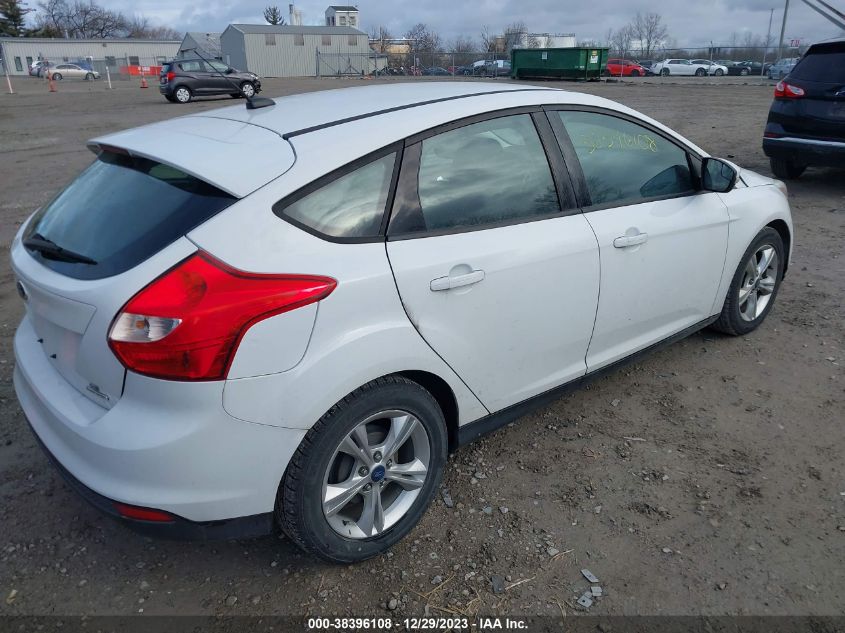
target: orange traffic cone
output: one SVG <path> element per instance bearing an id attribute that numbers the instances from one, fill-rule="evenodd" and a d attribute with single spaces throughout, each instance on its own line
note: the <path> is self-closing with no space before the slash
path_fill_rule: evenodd
<path id="1" fill-rule="evenodd" d="M 47 75 L 49 88 L 49 92 L 57 92 L 56 86 L 52 76 L 52 71 L 48 70 Z"/>
<path id="2" fill-rule="evenodd" d="M 140 88 L 144 89 L 148 88 L 148 84 L 146 79 L 144 75 L 142 73 L 141 77 L 141 81 Z"/>

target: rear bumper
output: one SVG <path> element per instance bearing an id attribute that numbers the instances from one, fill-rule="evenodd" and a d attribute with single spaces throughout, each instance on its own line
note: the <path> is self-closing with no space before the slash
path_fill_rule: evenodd
<path id="1" fill-rule="evenodd" d="M 99 494 L 86 486 L 61 464 L 40 439 L 30 424 L 30 429 L 41 448 L 70 488 L 99 511 L 115 519 L 125 526 L 140 534 L 152 537 L 176 540 L 216 540 L 239 539 L 262 536 L 271 533 L 273 529 L 273 512 L 219 521 L 195 522 L 173 515 L 173 520 L 168 522 L 148 521 L 128 518 L 120 515 L 115 506 L 115 501 Z"/>
<path id="2" fill-rule="evenodd" d="M 783 137 L 779 138 L 763 138 L 763 151 L 769 158 L 778 158 L 790 160 L 800 164 L 839 167 L 845 167 L 845 142 L 826 141 L 796 137 Z"/>
<path id="3" fill-rule="evenodd" d="M 73 486 L 99 508 L 115 514 L 113 501 L 165 511 L 178 517 L 176 530 L 201 536 L 215 525 L 234 521 L 270 525 L 255 515 L 272 514 L 280 481 L 289 460 L 307 431 L 250 423 L 233 418 L 222 407 L 222 383 L 181 383 L 151 379 L 128 372 L 122 397 L 109 410 L 97 406 L 63 379 L 47 359 L 26 316 L 16 332 L 14 385 L 18 400 L 36 436 L 56 462 L 79 484 Z M 160 526 L 143 526 L 157 531 Z"/>

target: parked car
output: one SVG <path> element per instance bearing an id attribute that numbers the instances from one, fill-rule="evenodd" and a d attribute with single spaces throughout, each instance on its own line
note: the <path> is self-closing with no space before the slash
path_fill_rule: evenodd
<path id="1" fill-rule="evenodd" d="M 613 76 L 634 77 L 645 76 L 648 72 L 643 66 L 635 62 L 628 60 L 627 59 L 608 59 L 606 67 L 606 74 Z"/>
<path id="2" fill-rule="evenodd" d="M 423 69 L 423 75 L 434 76 L 450 76 L 451 74 L 447 69 L 440 67 L 431 67 Z"/>
<path id="3" fill-rule="evenodd" d="M 769 79 L 781 79 L 785 77 L 790 73 L 797 63 L 799 58 L 786 58 L 779 60 L 770 66 L 766 74 Z"/>
<path id="4" fill-rule="evenodd" d="M 44 60 L 36 60 L 31 63 L 28 72 L 30 76 L 39 76 L 39 70 L 41 66 L 42 66 L 48 63 Z"/>
<path id="5" fill-rule="evenodd" d="M 511 63 L 507 60 L 480 60 L 473 63 L 473 75 L 496 76 L 506 76 L 511 74 Z"/>
<path id="6" fill-rule="evenodd" d="M 748 69 L 748 76 L 757 76 L 759 77 L 765 75 L 771 66 L 770 62 L 765 64 L 755 61 L 743 61 L 738 63 L 739 65 Z"/>
<path id="7" fill-rule="evenodd" d="M 722 76 L 728 73 L 727 67 L 719 63 L 704 59 L 693 59 L 690 64 L 704 66 L 708 75 L 718 76 Z"/>
<path id="8" fill-rule="evenodd" d="M 94 138 L 95 161 L 77 179 L 23 223 L 12 242 L 11 264 L 26 311 L 15 335 L 14 387 L 24 414 L 58 469 L 93 505 L 147 534 L 237 538 L 269 532 L 278 524 L 303 550 L 345 564 L 378 555 L 409 533 L 437 493 L 449 452 L 590 380 L 710 324 L 731 335 L 745 334 L 762 325 L 776 298 L 791 253 L 792 223 L 783 184 L 714 157 L 668 128 L 613 101 L 576 92 L 500 84 L 423 82 L 321 91 L 286 97 L 258 110 L 230 106 Z"/>
<path id="9" fill-rule="evenodd" d="M 781 179 L 798 178 L 811 165 L 845 167 L 845 37 L 812 45 L 787 76 L 778 82 L 770 109 L 763 139 L 763 150 L 770 160 L 772 172 Z"/>
<path id="10" fill-rule="evenodd" d="M 100 76 L 98 72 L 81 66 L 76 64 L 66 63 L 61 63 L 50 66 L 49 70 L 44 72 L 49 72 L 53 80 L 59 80 L 75 78 L 90 80 L 99 79 Z"/>
<path id="11" fill-rule="evenodd" d="M 177 59 L 162 65 L 159 78 L 159 91 L 169 101 L 176 103 L 189 103 L 194 97 L 229 94 L 233 97 L 253 97 L 261 91 L 261 82 L 256 74 L 235 69 L 219 61 L 198 59 Z"/>
<path id="12" fill-rule="evenodd" d="M 683 76 L 706 76 L 708 73 L 709 64 L 693 64 L 690 60 L 684 59 L 668 59 L 654 64 L 651 70 L 656 74 L 664 76 L 672 75 Z"/>

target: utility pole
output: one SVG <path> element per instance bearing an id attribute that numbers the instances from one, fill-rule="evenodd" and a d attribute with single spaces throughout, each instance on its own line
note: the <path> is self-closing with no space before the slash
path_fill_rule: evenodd
<path id="1" fill-rule="evenodd" d="M 771 42 L 771 32 L 773 17 L 774 7 L 770 11 L 770 17 L 764 51 L 761 70 L 761 79 L 763 78 L 764 74 L 767 55 L 769 46 Z"/>
<path id="2" fill-rule="evenodd" d="M 785 0 L 785 5 L 784 9 L 781 29 L 780 34 L 778 50 L 778 56 L 776 61 L 780 61 L 782 58 L 782 52 L 784 40 L 787 17 L 789 6 L 789 0 Z"/>

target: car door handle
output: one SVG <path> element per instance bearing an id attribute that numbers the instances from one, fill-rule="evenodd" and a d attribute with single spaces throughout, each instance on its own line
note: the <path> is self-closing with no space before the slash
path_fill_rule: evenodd
<path id="1" fill-rule="evenodd" d="M 615 248 L 624 248 L 642 244 L 646 242 L 648 238 L 647 233 L 641 233 L 631 236 L 621 236 L 614 239 L 613 244 Z"/>
<path id="2" fill-rule="evenodd" d="M 431 291 L 442 291 L 474 284 L 482 281 L 485 277 L 485 272 L 482 270 L 474 270 L 465 274 L 454 276 L 447 276 L 436 278 L 430 282 L 430 287 Z"/>

